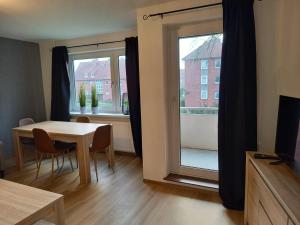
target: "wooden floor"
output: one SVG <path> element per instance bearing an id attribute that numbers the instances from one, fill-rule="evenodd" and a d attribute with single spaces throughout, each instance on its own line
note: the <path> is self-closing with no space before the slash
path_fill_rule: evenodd
<path id="1" fill-rule="evenodd" d="M 35 180 L 36 165 L 33 163 L 28 164 L 22 172 L 18 172 L 15 168 L 11 168 L 6 171 L 6 179 L 28 185 L 63 194 L 65 198 L 66 225 L 138 225 L 142 224 L 151 225 L 233 225 L 242 225 L 243 212 L 226 210 L 221 204 L 217 193 L 194 190 L 188 190 L 178 187 L 153 183 L 144 183 L 142 175 L 142 163 L 138 158 L 130 156 L 122 156 L 118 155 L 116 158 L 116 172 L 114 173 L 109 169 L 104 159 L 103 155 L 98 155 L 101 165 L 99 170 L 100 178 L 97 184 L 93 166 L 91 169 L 92 173 L 92 183 L 85 186 L 80 186 L 78 171 L 72 172 L 66 160 L 64 172 L 58 176 L 51 177 L 51 165 L 50 160 L 42 163 L 39 180 Z M 51 221 L 51 214 L 47 219 Z"/>

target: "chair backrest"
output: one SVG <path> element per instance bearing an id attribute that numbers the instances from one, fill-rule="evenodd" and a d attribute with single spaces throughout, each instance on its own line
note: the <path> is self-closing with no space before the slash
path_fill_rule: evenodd
<path id="1" fill-rule="evenodd" d="M 90 123 L 90 118 L 87 116 L 78 116 L 76 120 L 76 122 L 86 123 Z"/>
<path id="2" fill-rule="evenodd" d="M 49 136 L 47 132 L 42 129 L 35 128 L 31 131 L 33 132 L 34 140 L 35 145 L 38 152 L 47 153 L 57 153 L 57 152 L 54 147 L 53 143 Z"/>
<path id="3" fill-rule="evenodd" d="M 23 126 L 33 124 L 35 123 L 33 119 L 31 118 L 22 118 L 24 119 L 20 119 L 19 122 L 19 126 Z"/>
<path id="4" fill-rule="evenodd" d="M 92 148 L 91 150 L 94 151 L 104 150 L 106 148 L 110 145 L 112 137 L 111 138 L 112 125 L 103 125 L 105 126 L 98 127 L 95 132 L 94 135 L 93 139 Z"/>

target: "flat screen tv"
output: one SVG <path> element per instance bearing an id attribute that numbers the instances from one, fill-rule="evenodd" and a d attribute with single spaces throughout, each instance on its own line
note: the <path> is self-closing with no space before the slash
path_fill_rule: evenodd
<path id="1" fill-rule="evenodd" d="M 284 96 L 280 96 L 278 115 L 277 127 L 276 140 L 276 146 L 275 144 L 276 153 L 283 161 L 288 162 L 293 162 L 295 161 L 300 163 L 300 122 L 299 124 L 300 116 L 300 99 L 291 97 Z"/>

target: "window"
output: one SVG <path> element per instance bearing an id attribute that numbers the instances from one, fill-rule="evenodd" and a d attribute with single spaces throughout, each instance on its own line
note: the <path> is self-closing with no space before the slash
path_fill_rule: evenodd
<path id="1" fill-rule="evenodd" d="M 93 86 L 95 86 L 98 99 L 98 111 L 104 113 L 121 113 L 121 97 L 123 93 L 127 93 L 125 61 L 124 51 L 114 50 L 115 51 L 97 52 L 85 54 L 74 54 L 70 55 L 71 66 L 70 67 L 70 78 L 74 81 L 71 87 L 71 99 L 70 110 L 73 112 L 80 112 L 79 95 L 79 90 L 82 85 L 84 86 L 86 94 L 86 111 L 91 113 L 91 91 Z"/>
<path id="2" fill-rule="evenodd" d="M 201 90 L 201 99 L 206 100 L 204 99 L 208 99 L 208 91 L 206 90 Z"/>
<path id="3" fill-rule="evenodd" d="M 206 75 L 201 75 L 201 84 L 208 84 L 208 76 Z"/>
<path id="4" fill-rule="evenodd" d="M 208 60 L 201 60 L 201 70 L 208 70 Z"/>
<path id="5" fill-rule="evenodd" d="M 219 91 L 215 91 L 217 92 L 214 92 L 214 99 L 219 99 Z"/>
<path id="6" fill-rule="evenodd" d="M 215 68 L 217 68 L 217 69 L 221 68 L 221 59 L 216 59 L 215 62 Z"/>
<path id="7" fill-rule="evenodd" d="M 119 75 L 119 85 L 120 107 L 121 105 L 123 96 L 126 94 L 127 94 L 127 88 L 126 73 L 125 56 L 119 56 L 118 59 Z"/>
<path id="8" fill-rule="evenodd" d="M 102 81 L 100 80 L 98 81 L 96 81 L 96 93 L 98 94 L 102 94 L 103 92 Z"/>
<path id="9" fill-rule="evenodd" d="M 220 82 L 220 76 L 218 74 L 215 78 L 215 84 L 219 84 Z"/>

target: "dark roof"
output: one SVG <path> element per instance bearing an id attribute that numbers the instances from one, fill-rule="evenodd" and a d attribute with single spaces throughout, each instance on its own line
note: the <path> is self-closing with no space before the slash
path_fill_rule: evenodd
<path id="1" fill-rule="evenodd" d="M 212 37 L 204 42 L 203 44 L 193 51 L 183 58 L 183 60 L 194 60 L 198 59 L 217 58 L 221 58 L 222 46 L 221 40 L 217 37 Z"/>

